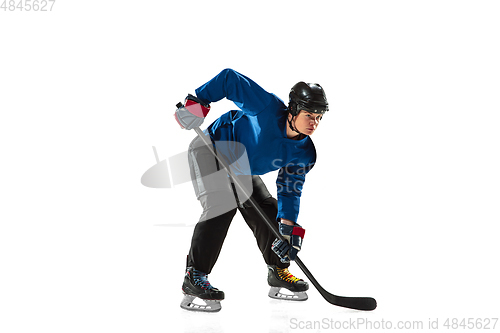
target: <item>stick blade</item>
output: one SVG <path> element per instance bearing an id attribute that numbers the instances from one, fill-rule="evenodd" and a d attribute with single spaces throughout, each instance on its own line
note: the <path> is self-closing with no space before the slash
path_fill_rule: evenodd
<path id="1" fill-rule="evenodd" d="M 297 256 L 295 261 L 318 291 L 323 297 L 327 301 L 331 304 L 338 306 L 357 310 L 368 311 L 372 311 L 377 307 L 377 303 L 375 299 L 370 297 L 352 297 L 338 296 L 330 293 L 323 288 L 318 282 L 307 268 Z"/>
<path id="2" fill-rule="evenodd" d="M 328 298 L 323 295 L 327 301 L 335 305 L 356 310 L 369 311 L 376 309 L 377 303 L 375 299 L 370 297 L 347 297 L 331 295 L 334 296 L 332 300 Z"/>

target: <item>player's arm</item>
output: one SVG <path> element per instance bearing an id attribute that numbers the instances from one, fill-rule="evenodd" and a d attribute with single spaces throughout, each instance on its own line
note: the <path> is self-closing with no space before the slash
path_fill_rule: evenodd
<path id="1" fill-rule="evenodd" d="M 243 111 L 252 115 L 256 115 L 267 107 L 272 99 L 272 95 L 266 91 L 249 78 L 231 69 L 224 69 L 215 77 L 203 85 L 196 89 L 196 96 L 188 95 L 185 101 L 185 105 L 179 104 L 175 113 L 175 118 L 181 127 L 186 129 L 190 129 L 201 126 L 210 109 L 210 103 L 219 101 L 224 98 L 232 101 Z"/>
<path id="2" fill-rule="evenodd" d="M 266 91 L 251 79 L 231 69 L 224 69 L 219 74 L 209 81 L 195 90 L 197 97 L 207 104 L 221 100 L 225 98 L 232 101 L 243 111 L 254 115 L 265 109 L 272 100 L 272 95 Z"/>

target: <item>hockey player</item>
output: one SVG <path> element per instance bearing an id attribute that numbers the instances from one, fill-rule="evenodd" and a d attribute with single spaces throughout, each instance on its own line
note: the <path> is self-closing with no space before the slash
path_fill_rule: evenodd
<path id="1" fill-rule="evenodd" d="M 207 83 L 196 89 L 196 96 L 188 95 L 183 106 L 177 108 L 175 118 L 182 128 L 191 129 L 200 126 L 210 110 L 210 104 L 225 98 L 234 102 L 240 109 L 224 113 L 203 132 L 211 139 L 217 155 L 223 155 L 229 165 L 246 153 L 248 161 L 247 167 L 235 163 L 238 176 L 249 178 L 249 191 L 255 201 L 270 219 L 276 222 L 275 226 L 288 242 L 283 242 L 275 238 L 270 230 L 251 205 L 237 191 L 209 148 L 197 137 L 190 144 L 188 155 L 194 189 L 203 209 L 203 213 L 195 227 L 187 260 L 187 265 L 182 289 L 185 297 L 180 306 L 188 310 L 217 311 L 221 308 L 220 301 L 224 299 L 224 293 L 211 285 L 207 278 L 215 264 L 234 215 L 239 211 L 252 231 L 268 268 L 269 297 L 290 300 L 307 300 L 308 283 L 292 275 L 288 270 L 290 260 L 294 260 L 301 248 L 305 230 L 297 223 L 302 189 L 306 175 L 316 163 L 316 153 L 311 137 L 329 106 L 321 85 L 301 82 L 294 85 L 290 91 L 288 108 L 277 96 L 266 91 L 249 78 L 231 69 L 225 69 Z M 277 180 L 277 199 L 273 198 L 259 176 L 279 169 Z M 197 297 L 205 301 L 206 305 L 197 305 L 192 301 Z M 287 288 L 293 295 L 280 294 L 280 288 Z M 245 252 L 241 249 L 236 249 L 240 256 Z"/>

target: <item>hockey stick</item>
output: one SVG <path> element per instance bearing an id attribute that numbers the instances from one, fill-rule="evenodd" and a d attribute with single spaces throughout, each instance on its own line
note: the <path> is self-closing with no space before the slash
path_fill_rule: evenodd
<path id="1" fill-rule="evenodd" d="M 334 305 L 352 309 L 369 311 L 375 309 L 377 305 L 376 300 L 370 297 L 347 297 L 334 295 L 326 291 L 317 281 L 312 274 L 298 257 L 296 257 L 295 261 L 307 277 L 309 279 L 326 301 Z M 211 140 L 205 136 L 205 135 L 198 126 L 194 130 L 207 146 L 220 164 L 225 168 L 236 187 L 245 195 L 252 206 L 267 225 L 275 236 L 280 240 L 285 241 L 284 237 L 275 229 L 274 225 L 263 211 L 255 200 L 248 193 L 248 192 L 231 170 L 227 163 L 215 153 Z"/>

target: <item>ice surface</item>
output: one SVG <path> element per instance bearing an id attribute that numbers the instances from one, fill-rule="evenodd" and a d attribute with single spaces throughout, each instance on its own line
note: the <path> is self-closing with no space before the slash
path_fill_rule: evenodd
<path id="1" fill-rule="evenodd" d="M 1 197 L 0 220 L 0 332 L 102 333 L 253 332 L 333 332 L 329 323 L 369 322 L 422 322 L 425 329 L 437 319 L 441 325 L 448 318 L 492 318 L 500 315 L 500 274 L 498 270 L 500 203 L 500 125 L 498 21 L 499 1 L 313 1 L 253 1 L 248 6 L 218 0 L 190 3 L 179 1 L 56 1 L 52 12 L 2 11 L 0 21 L 2 40 L 0 87 Z M 140 183 L 141 176 L 155 163 L 150 147 L 155 146 L 162 161 L 185 151 L 195 133 L 180 129 L 173 116 L 176 103 L 227 66 L 236 69 L 286 101 L 290 87 L 300 80 L 322 84 L 331 107 L 313 136 L 318 159 L 304 184 L 299 223 L 307 230 L 300 258 L 327 291 L 344 296 L 375 296 L 379 306 L 374 312 L 359 312 L 328 305 L 311 286 L 307 302 L 288 303 L 268 298 L 267 270 L 250 231 L 239 215 L 232 223 L 219 260 L 208 279 L 227 294 L 219 314 L 191 313 L 180 309 L 182 280 L 193 227 L 201 212 L 190 183 L 170 189 L 150 189 Z M 224 99 L 213 104 L 203 128 L 236 105 Z M 276 174 L 264 179 L 273 194 Z M 299 269 L 292 264 L 291 273 L 303 278 Z"/>

